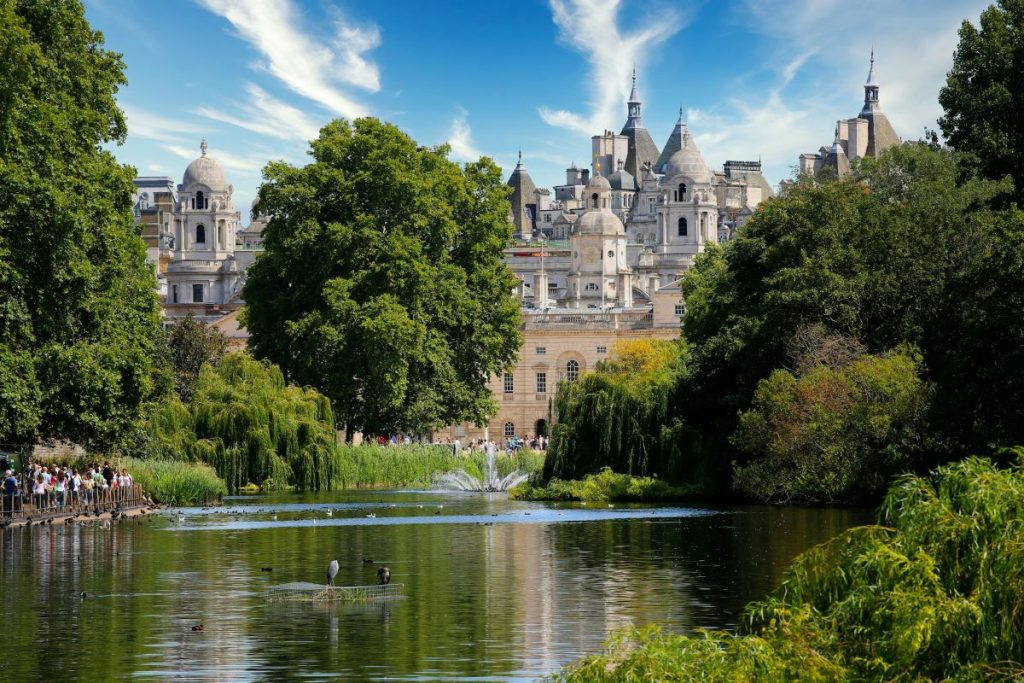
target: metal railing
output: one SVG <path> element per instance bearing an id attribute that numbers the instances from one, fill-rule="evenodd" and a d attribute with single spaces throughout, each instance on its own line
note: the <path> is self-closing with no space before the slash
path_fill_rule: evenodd
<path id="1" fill-rule="evenodd" d="M 91 513 L 95 515 L 148 505 L 149 501 L 144 495 L 141 485 L 134 485 L 101 489 L 87 489 L 59 492 L 52 490 L 40 494 L 21 492 L 11 495 L 3 494 L 0 503 L 0 519 L 18 521 L 30 518 L 34 520 Z"/>

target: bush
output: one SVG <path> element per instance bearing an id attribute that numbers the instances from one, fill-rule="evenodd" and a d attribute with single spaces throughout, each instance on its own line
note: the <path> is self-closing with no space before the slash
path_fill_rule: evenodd
<path id="1" fill-rule="evenodd" d="M 838 681 L 1011 681 L 1024 679 L 1024 486 L 1024 449 L 1018 448 L 1015 465 L 1002 470 L 989 460 L 973 458 L 943 467 L 927 477 L 903 476 L 891 487 L 880 513 L 880 525 L 854 528 L 798 557 L 772 596 L 746 606 L 739 635 L 704 630 L 689 636 L 634 631 L 620 636 L 605 654 L 591 657 L 553 677 L 557 681 Z"/>
<path id="2" fill-rule="evenodd" d="M 698 494 L 697 487 L 673 486 L 656 478 L 614 473 L 610 468 L 603 468 L 598 474 L 586 476 L 583 480 L 565 481 L 556 478 L 549 481 L 546 487 L 539 487 L 525 483 L 510 490 L 509 494 L 510 498 L 524 500 L 607 502 L 613 501 L 630 502 L 640 502 L 670 500 L 679 500 Z"/>
<path id="3" fill-rule="evenodd" d="M 743 413 L 733 443 L 754 461 L 735 468 L 735 487 L 745 494 L 768 502 L 850 502 L 880 498 L 892 475 L 913 468 L 915 453 L 920 452 L 926 412 L 929 404 L 929 387 L 920 377 L 920 358 L 908 352 L 895 352 L 881 356 L 861 355 L 833 365 L 811 364 L 799 375 L 779 369 L 758 385 L 751 409 Z"/>

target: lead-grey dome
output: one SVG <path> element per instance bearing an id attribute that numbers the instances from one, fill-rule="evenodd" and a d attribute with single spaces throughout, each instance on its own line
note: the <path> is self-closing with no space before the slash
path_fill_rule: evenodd
<path id="1" fill-rule="evenodd" d="M 588 189 L 605 189 L 610 190 L 611 186 L 606 178 L 600 175 L 594 175 L 590 180 L 588 184 Z"/>
<path id="2" fill-rule="evenodd" d="M 687 131 L 684 140 L 684 146 L 671 156 L 665 168 L 665 178 L 671 178 L 677 175 L 686 176 L 699 183 L 710 183 L 710 173 L 702 155 L 696 145 L 692 137 Z"/>
<path id="3" fill-rule="evenodd" d="M 637 183 L 633 176 L 627 170 L 619 169 L 609 177 L 610 187 L 615 190 L 626 190 L 633 191 L 637 189 Z"/>
<path id="4" fill-rule="evenodd" d="M 605 235 L 625 235 L 624 227 L 620 219 L 613 212 L 606 210 L 595 210 L 584 213 L 579 219 L 575 227 L 575 233 L 580 234 Z"/>
<path id="5" fill-rule="evenodd" d="M 222 168 L 215 160 L 206 155 L 207 145 L 205 139 L 201 142 L 201 156 L 191 162 L 186 169 L 183 178 L 182 185 L 185 190 L 193 184 L 204 185 L 214 191 L 227 192 L 228 186 Z"/>

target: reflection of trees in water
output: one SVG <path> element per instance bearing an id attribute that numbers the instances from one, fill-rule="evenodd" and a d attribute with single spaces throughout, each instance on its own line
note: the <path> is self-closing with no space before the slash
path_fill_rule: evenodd
<path id="1" fill-rule="evenodd" d="M 710 517 L 663 520 L 616 520 L 571 524 L 435 524 L 399 526 L 289 527 L 252 531 L 150 530 L 150 523 L 99 528 L 36 528 L 0 533 L 0 594 L 4 608 L 7 651 L 34 652 L 41 642 L 72 654 L 68 657 L 20 657 L 9 659 L 11 680 L 113 679 L 132 671 L 150 675 L 198 672 L 211 678 L 290 678 L 311 672 L 366 678 L 430 673 L 438 678 L 502 675 L 540 675 L 599 647 L 607 632 L 628 622 L 665 624 L 675 630 L 734 621 L 741 605 L 771 588 L 793 553 L 850 525 L 852 517 L 834 511 L 769 508 Z M 320 605 L 265 602 L 266 586 L 294 581 L 321 581 L 327 562 L 340 561 L 338 585 L 373 584 L 377 567 L 385 563 L 405 589 L 405 599 L 384 603 Z M 482 498 L 471 503 L 482 521 L 508 505 L 503 500 Z M 203 634 L 189 631 L 196 622 L 206 624 Z M 80 592 L 116 597 L 78 598 Z M 75 656 L 76 651 L 104 656 Z"/>

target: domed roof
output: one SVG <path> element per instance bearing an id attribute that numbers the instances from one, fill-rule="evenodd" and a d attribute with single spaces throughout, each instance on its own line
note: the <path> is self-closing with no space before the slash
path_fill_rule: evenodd
<path id="1" fill-rule="evenodd" d="M 610 211 L 604 210 L 595 210 L 586 212 L 581 216 L 576 225 L 574 231 L 577 234 L 606 235 L 625 235 L 624 227 L 621 221 L 615 214 Z"/>
<path id="2" fill-rule="evenodd" d="M 610 190 L 611 186 L 606 178 L 600 175 L 595 174 L 590 180 L 587 186 L 590 189 L 603 189 Z"/>
<path id="3" fill-rule="evenodd" d="M 678 175 L 684 175 L 699 183 L 710 183 L 710 174 L 708 168 L 692 137 L 687 131 L 683 146 L 671 156 L 665 168 L 665 179 Z"/>
<path id="4" fill-rule="evenodd" d="M 623 169 L 621 169 L 610 175 L 609 180 L 611 188 L 615 190 L 628 190 L 632 191 L 637 189 L 637 184 L 633 176 L 628 172 Z"/>
<path id="5" fill-rule="evenodd" d="M 207 156 L 207 144 L 204 138 L 201 144 L 201 156 L 191 162 L 185 171 L 181 185 L 185 189 L 194 184 L 202 184 L 214 191 L 222 192 L 227 191 L 228 187 L 222 168 L 215 160 Z"/>

